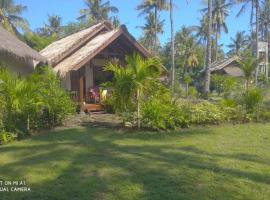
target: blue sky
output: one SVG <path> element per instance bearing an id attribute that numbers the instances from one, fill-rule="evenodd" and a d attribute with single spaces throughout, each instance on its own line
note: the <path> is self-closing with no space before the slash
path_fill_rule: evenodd
<path id="1" fill-rule="evenodd" d="M 56 14 L 62 17 L 64 25 L 71 21 L 75 21 L 79 14 L 79 10 L 84 7 L 84 0 L 47 0 L 43 1 L 39 0 L 15 0 L 16 3 L 19 3 L 27 6 L 28 10 L 23 15 L 28 21 L 32 30 L 42 26 L 46 21 L 48 14 Z M 137 5 L 142 1 L 140 0 L 111 0 L 111 5 L 117 6 L 119 9 L 119 16 L 121 23 L 126 25 L 131 33 L 137 38 L 142 34 L 140 29 L 136 28 L 138 26 L 144 24 L 144 17 L 138 17 L 138 13 L 135 9 Z M 179 30 L 183 25 L 187 26 L 192 25 L 198 25 L 201 14 L 198 10 L 206 6 L 199 0 L 189 0 L 189 3 L 187 5 L 186 0 L 175 0 L 176 7 L 174 16 L 175 24 L 175 30 Z M 220 41 L 220 43 L 223 43 L 225 51 L 227 51 L 226 45 L 230 43 L 230 37 L 234 36 L 236 32 L 244 30 L 248 32 L 249 28 L 249 9 L 245 14 L 238 18 L 234 17 L 239 10 L 239 6 L 235 6 L 237 7 L 232 8 L 230 17 L 227 18 L 227 24 L 229 28 L 229 34 L 222 34 Z M 170 34 L 169 13 L 163 12 L 161 14 L 161 18 L 166 20 L 165 27 L 165 33 L 159 36 L 162 44 L 169 40 Z"/>

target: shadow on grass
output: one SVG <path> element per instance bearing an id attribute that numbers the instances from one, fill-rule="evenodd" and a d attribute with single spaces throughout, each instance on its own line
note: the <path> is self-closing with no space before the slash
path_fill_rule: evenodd
<path id="1" fill-rule="evenodd" d="M 215 162 L 217 158 L 227 155 L 211 154 L 192 147 L 174 147 L 169 144 L 155 145 L 140 143 L 146 140 L 161 140 L 165 137 L 174 137 L 156 133 L 122 134 L 103 128 L 93 128 L 85 127 L 80 129 L 60 130 L 46 135 L 36 136 L 25 142 L 24 146 L 20 145 L 5 146 L 0 148 L 1 152 L 20 157 L 12 162 L 0 166 L 0 171 L 5 173 L 6 178 L 14 179 L 23 178 L 28 179 L 28 175 L 32 173 L 41 176 L 48 171 L 44 169 L 50 169 L 57 174 L 31 185 L 33 191 L 29 193 L 0 193 L 0 199 L 55 199 L 59 200 L 64 199 L 80 200 L 89 199 L 153 199 L 157 200 L 172 199 L 234 199 L 239 193 L 238 188 L 226 186 L 234 179 L 248 179 L 259 184 L 270 184 L 270 174 L 262 174 L 219 166 Z M 123 139 L 133 139 L 138 141 L 131 145 L 117 144 Z M 208 177 L 214 172 L 214 177 L 219 180 L 217 185 L 212 184 Z M 234 157 L 227 154 L 228 158 Z M 36 142 L 36 145 L 28 145 Z M 248 199 L 248 195 L 242 194 Z M 195 131 L 190 133 L 199 134 Z"/>

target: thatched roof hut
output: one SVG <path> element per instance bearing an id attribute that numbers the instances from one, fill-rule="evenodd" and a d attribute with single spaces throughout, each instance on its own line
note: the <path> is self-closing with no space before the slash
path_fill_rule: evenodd
<path id="1" fill-rule="evenodd" d="M 211 64 L 210 71 L 213 74 L 218 74 L 230 76 L 236 77 L 240 77 L 244 76 L 244 74 L 242 70 L 239 65 L 238 60 L 241 59 L 237 56 L 232 56 L 234 57 L 224 59 L 219 61 L 216 61 Z"/>
<path id="2" fill-rule="evenodd" d="M 79 32 L 71 35 L 67 37 L 53 43 L 41 51 L 40 52 L 41 55 L 47 58 L 49 64 L 53 66 L 54 70 L 60 74 L 61 76 L 65 76 L 67 72 L 78 70 L 86 64 L 97 55 L 107 48 L 111 45 L 115 45 L 110 53 L 111 55 L 116 52 L 112 52 L 116 50 L 122 51 L 123 54 L 129 54 L 135 51 L 139 52 L 145 58 L 150 56 L 148 50 L 138 43 L 132 35 L 127 31 L 126 27 L 122 25 L 118 28 L 114 29 L 112 25 L 108 22 L 104 21 Z M 118 40 L 118 44 L 116 44 L 115 40 Z"/>
<path id="3" fill-rule="evenodd" d="M 46 62 L 46 59 L 37 52 L 31 48 L 26 44 L 17 38 L 17 37 L 6 30 L 0 25 L 0 60 L 8 65 L 8 68 L 12 68 L 12 72 L 13 71 L 21 73 L 26 73 L 30 72 L 34 69 L 35 63 L 42 61 L 42 62 Z"/>

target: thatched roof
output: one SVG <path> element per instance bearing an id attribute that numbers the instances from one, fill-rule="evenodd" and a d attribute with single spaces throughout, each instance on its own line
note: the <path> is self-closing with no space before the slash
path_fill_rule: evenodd
<path id="1" fill-rule="evenodd" d="M 210 70 L 211 74 L 213 72 L 221 71 L 225 71 L 223 72 L 230 76 L 239 77 L 243 76 L 243 72 L 241 68 L 238 66 L 237 62 L 240 58 L 238 56 L 234 56 L 234 57 L 229 58 L 219 61 L 215 61 L 217 62 L 212 63 Z"/>
<path id="2" fill-rule="evenodd" d="M 45 61 L 47 60 L 43 57 L 37 52 L 31 48 L 26 44 L 18 39 L 17 37 L 6 30 L 0 25 L 0 60 L 5 59 L 8 57 L 14 58 L 14 59 L 29 63 L 30 59 L 32 62 L 33 60 L 38 61 Z"/>
<path id="3" fill-rule="evenodd" d="M 50 64 L 55 68 L 53 69 L 61 75 L 61 76 L 65 76 L 66 73 L 72 70 L 77 70 L 83 66 L 98 54 L 112 43 L 118 38 L 122 35 L 127 41 L 129 46 L 131 46 L 138 51 L 145 57 L 150 57 L 150 52 L 137 42 L 127 30 L 125 26 L 121 26 L 115 30 L 109 22 L 103 22 L 98 24 L 62 39 L 53 43 L 39 53 L 48 59 Z"/>
<path id="4" fill-rule="evenodd" d="M 73 52 L 85 43 L 90 40 L 98 34 L 99 32 L 113 30 L 113 29 L 112 25 L 108 22 L 104 22 L 100 23 L 78 32 L 59 40 L 55 42 L 54 42 L 41 51 L 40 50 L 40 54 L 47 58 L 50 64 L 54 66 L 55 65 L 59 63 L 60 61 Z"/>
<path id="5" fill-rule="evenodd" d="M 233 57 L 225 59 L 220 61 L 216 61 L 211 64 L 210 72 L 211 70 L 211 72 L 221 70 L 226 67 L 232 63 L 237 61 L 238 59 L 239 61 L 239 57 L 235 56 L 233 56 Z"/>

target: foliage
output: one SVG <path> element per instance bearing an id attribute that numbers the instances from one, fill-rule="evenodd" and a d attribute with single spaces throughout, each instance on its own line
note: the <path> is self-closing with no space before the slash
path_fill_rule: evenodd
<path id="1" fill-rule="evenodd" d="M 34 49 L 38 51 L 39 51 L 43 49 L 53 42 L 57 39 L 57 37 L 56 35 L 48 36 L 42 36 L 35 33 L 29 33 L 31 32 L 24 34 L 24 39 L 29 46 Z"/>
<path id="2" fill-rule="evenodd" d="M 92 24 L 95 24 L 104 20 L 109 20 L 113 21 L 113 18 L 110 18 L 110 14 L 113 13 L 113 14 L 118 13 L 118 8 L 110 5 L 110 1 L 106 1 L 104 2 L 101 0 L 85 0 L 85 2 L 86 8 L 80 10 L 80 15 L 78 19 L 83 21 L 87 21 Z"/>
<path id="3" fill-rule="evenodd" d="M 27 7 L 20 4 L 14 4 L 14 1 L 12 0 L 0 0 L 0 25 L 1 25 L 6 29 L 11 32 L 17 35 L 20 35 L 18 28 L 20 28 L 23 30 L 28 30 L 28 24 L 26 20 L 22 17 L 21 16 L 24 11 L 26 11 Z"/>
<path id="4" fill-rule="evenodd" d="M 3 103 L 3 128 L 10 132 L 15 132 L 21 134 L 28 132 L 32 129 L 36 129 L 52 127 L 61 123 L 66 116 L 73 113 L 74 106 L 68 95 L 60 86 L 60 81 L 50 69 L 45 67 L 41 72 L 37 72 L 26 78 L 23 78 L 9 72 L 4 68 L 0 70 L 0 80 L 2 81 L 0 85 L 0 99 Z"/>
<path id="5" fill-rule="evenodd" d="M 13 132 L 8 132 L 4 130 L 1 130 L 0 128 L 0 145 L 2 144 L 6 144 L 11 142 L 17 139 L 17 134 L 11 133 Z"/>
<path id="6" fill-rule="evenodd" d="M 160 62 L 157 59 L 151 58 L 144 60 L 139 54 L 135 54 L 126 57 L 126 61 L 127 65 L 122 67 L 119 63 L 115 63 L 111 62 L 105 68 L 106 71 L 111 71 L 114 75 L 113 83 L 109 83 L 113 89 L 113 99 L 115 110 L 121 113 L 129 113 L 129 116 L 132 115 L 132 111 L 136 108 L 137 115 L 138 129 L 140 126 L 140 112 L 141 102 L 144 98 L 144 93 L 149 83 L 155 81 L 157 82 L 162 70 Z"/>
<path id="7" fill-rule="evenodd" d="M 177 106 L 176 104 L 169 102 L 164 102 L 158 98 L 154 98 L 149 101 L 146 102 L 142 107 L 142 120 L 143 124 L 145 127 L 149 127 L 155 129 L 160 129 L 164 130 L 171 129 L 175 129 L 179 127 L 186 127 L 188 126 L 188 122 L 186 121 L 185 116 L 182 112 Z"/>
<path id="8" fill-rule="evenodd" d="M 263 101 L 263 94 L 261 89 L 257 88 L 251 88 L 243 97 L 243 102 L 247 109 L 248 113 L 255 113 L 253 112 L 257 111 L 258 107 Z"/>
<path id="9" fill-rule="evenodd" d="M 237 81 L 236 78 L 222 75 L 214 74 L 211 79 L 211 84 L 212 90 L 214 90 L 219 94 L 224 94 L 224 96 L 228 95 L 234 91 L 237 85 Z"/>

